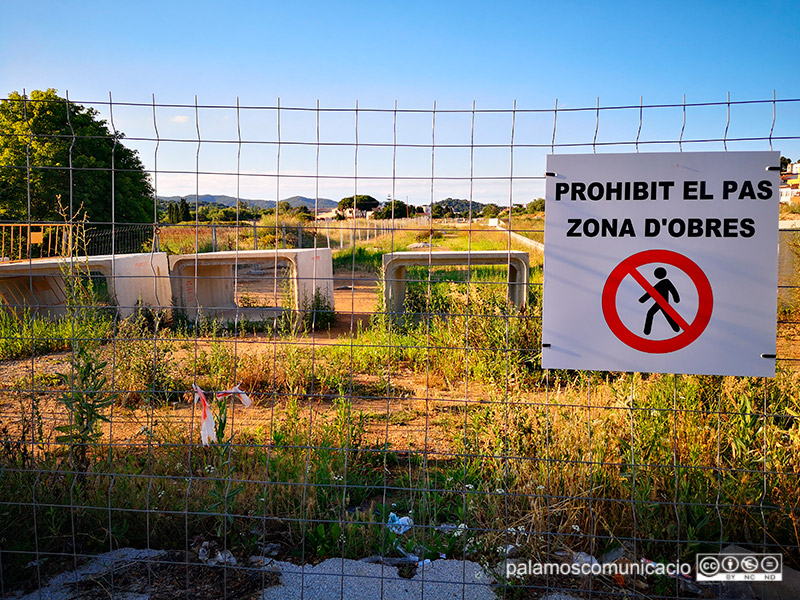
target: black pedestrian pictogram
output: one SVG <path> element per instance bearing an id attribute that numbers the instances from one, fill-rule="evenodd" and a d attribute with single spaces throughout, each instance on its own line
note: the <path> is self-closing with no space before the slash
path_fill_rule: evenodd
<path id="1" fill-rule="evenodd" d="M 621 342 L 638 351 L 654 354 L 663 354 L 678 351 L 690 345 L 704 332 L 712 316 L 714 304 L 713 292 L 708 278 L 700 267 L 690 259 L 679 253 L 662 249 L 653 249 L 640 252 L 621 261 L 610 273 L 603 288 L 602 297 L 602 307 L 603 315 L 610 330 Z M 634 333 L 620 318 L 618 302 L 618 292 L 622 283 L 627 277 L 631 277 L 646 293 L 642 302 L 646 302 L 648 297 L 653 299 L 670 319 L 678 325 L 679 330 L 672 338 L 654 339 Z M 646 265 L 654 265 L 661 279 L 666 280 L 666 270 L 663 265 L 674 268 L 688 276 L 697 292 L 698 302 L 697 312 L 692 319 L 686 320 L 667 300 L 674 298 L 678 302 L 678 294 L 675 285 L 662 281 L 652 285 L 639 269 Z M 658 310 L 654 305 L 649 308 L 651 322 Z M 663 288 L 672 287 L 670 291 Z"/>
<path id="2" fill-rule="evenodd" d="M 666 278 L 667 272 L 664 267 L 657 267 L 653 273 L 660 281 L 654 284 L 653 288 L 661 297 L 666 304 L 670 304 L 670 295 L 676 304 L 680 302 L 680 297 L 677 290 L 671 281 Z M 646 316 L 643 333 L 648 336 L 651 332 L 653 319 L 656 313 L 660 311 L 666 319 L 673 331 L 678 332 L 680 328 L 679 324 L 670 316 L 657 299 L 653 298 L 654 302 L 648 311 Z M 645 302 L 652 297 L 648 291 L 639 300 L 640 304 Z"/>

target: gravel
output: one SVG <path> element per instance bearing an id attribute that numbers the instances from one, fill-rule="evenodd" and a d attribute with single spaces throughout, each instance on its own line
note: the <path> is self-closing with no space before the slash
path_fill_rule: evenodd
<path id="1" fill-rule="evenodd" d="M 315 566 L 308 565 L 302 566 L 276 561 L 269 567 L 281 572 L 281 584 L 263 591 L 262 600 L 364 600 L 369 599 L 396 600 L 427 599 L 496 600 L 492 578 L 486 574 L 480 565 L 471 561 L 437 560 L 418 568 L 412 579 L 399 577 L 397 568 L 347 559 L 329 559 Z"/>
<path id="2" fill-rule="evenodd" d="M 280 576 L 280 584 L 265 588 L 259 597 L 263 600 L 372 600 L 452 599 L 467 600 L 496 600 L 494 580 L 479 564 L 469 561 L 437 560 L 418 567 L 412 578 L 401 577 L 396 567 L 355 560 L 333 558 L 316 565 L 300 565 L 268 559 L 262 568 Z M 76 596 L 75 583 L 97 577 L 122 564 L 147 561 L 162 556 L 164 552 L 125 548 L 99 555 L 77 570 L 60 573 L 38 590 L 25 595 L 11 595 L 22 600 L 74 600 Z M 150 600 L 149 594 L 123 592 L 119 590 L 113 593 L 114 600 Z"/>

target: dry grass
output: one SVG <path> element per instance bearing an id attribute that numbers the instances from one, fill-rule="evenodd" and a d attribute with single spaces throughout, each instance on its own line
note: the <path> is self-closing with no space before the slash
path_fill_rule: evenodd
<path id="1" fill-rule="evenodd" d="M 561 547 L 598 553 L 626 539 L 635 539 L 645 557 L 668 560 L 713 547 L 722 539 L 759 545 L 764 539 L 783 547 L 788 564 L 799 561 L 797 475 L 800 471 L 800 373 L 786 368 L 773 380 L 751 378 L 544 372 L 538 367 L 538 291 L 533 288 L 530 311 L 516 314 L 495 286 L 465 288 L 455 279 L 428 286 L 426 276 L 418 294 L 410 283 L 408 311 L 428 318 L 391 324 L 376 318 L 364 331 L 231 337 L 223 331 L 150 330 L 144 322 L 122 324 L 97 357 L 109 362 L 106 375 L 119 396 L 85 471 L 76 471 L 73 446 L 56 442 L 57 428 L 69 423 L 69 414 L 57 399 L 64 389 L 52 374 L 68 370 L 69 353 L 1 364 L 0 379 L 15 383 L 2 393 L 3 442 L 0 446 L 3 568 L 8 582 L 14 568 L 29 561 L 34 538 L 41 554 L 97 551 L 119 545 L 183 548 L 186 533 L 218 537 L 244 554 L 266 539 L 280 540 L 287 557 L 297 548 L 301 559 L 397 552 L 383 525 L 387 513 L 410 514 L 420 527 L 407 536 L 430 551 L 496 560 L 498 546 L 514 542 L 525 557 Z M 214 407 L 227 420 L 221 443 L 205 449 L 199 445 L 199 412 L 187 391 L 194 382 L 208 390 L 221 390 L 240 382 L 256 403 L 249 410 L 231 401 Z M 797 347 L 793 322 L 780 325 L 779 347 L 788 353 Z M 445 523 L 465 525 L 467 535 L 443 534 L 434 528 Z M 28 531 L 31 514 L 36 516 L 35 536 Z"/>

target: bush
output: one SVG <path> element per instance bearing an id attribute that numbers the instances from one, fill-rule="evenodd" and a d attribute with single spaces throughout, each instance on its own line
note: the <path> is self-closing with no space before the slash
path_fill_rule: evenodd
<path id="1" fill-rule="evenodd" d="M 136 314 L 120 322 L 117 328 L 116 347 L 117 385 L 125 405 L 138 405 L 142 403 L 153 403 L 162 404 L 180 399 L 181 391 L 188 389 L 189 383 L 182 380 L 171 340 L 160 339 L 158 325 L 160 321 L 147 310 L 138 310 Z"/>

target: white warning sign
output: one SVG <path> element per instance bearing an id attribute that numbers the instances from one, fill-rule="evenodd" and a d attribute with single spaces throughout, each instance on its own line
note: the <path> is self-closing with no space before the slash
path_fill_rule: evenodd
<path id="1" fill-rule="evenodd" d="M 546 368 L 762 376 L 775 376 L 778 218 L 780 152 L 706 152 L 702 153 L 674 153 L 550 155 L 547 161 L 542 365 Z"/>

